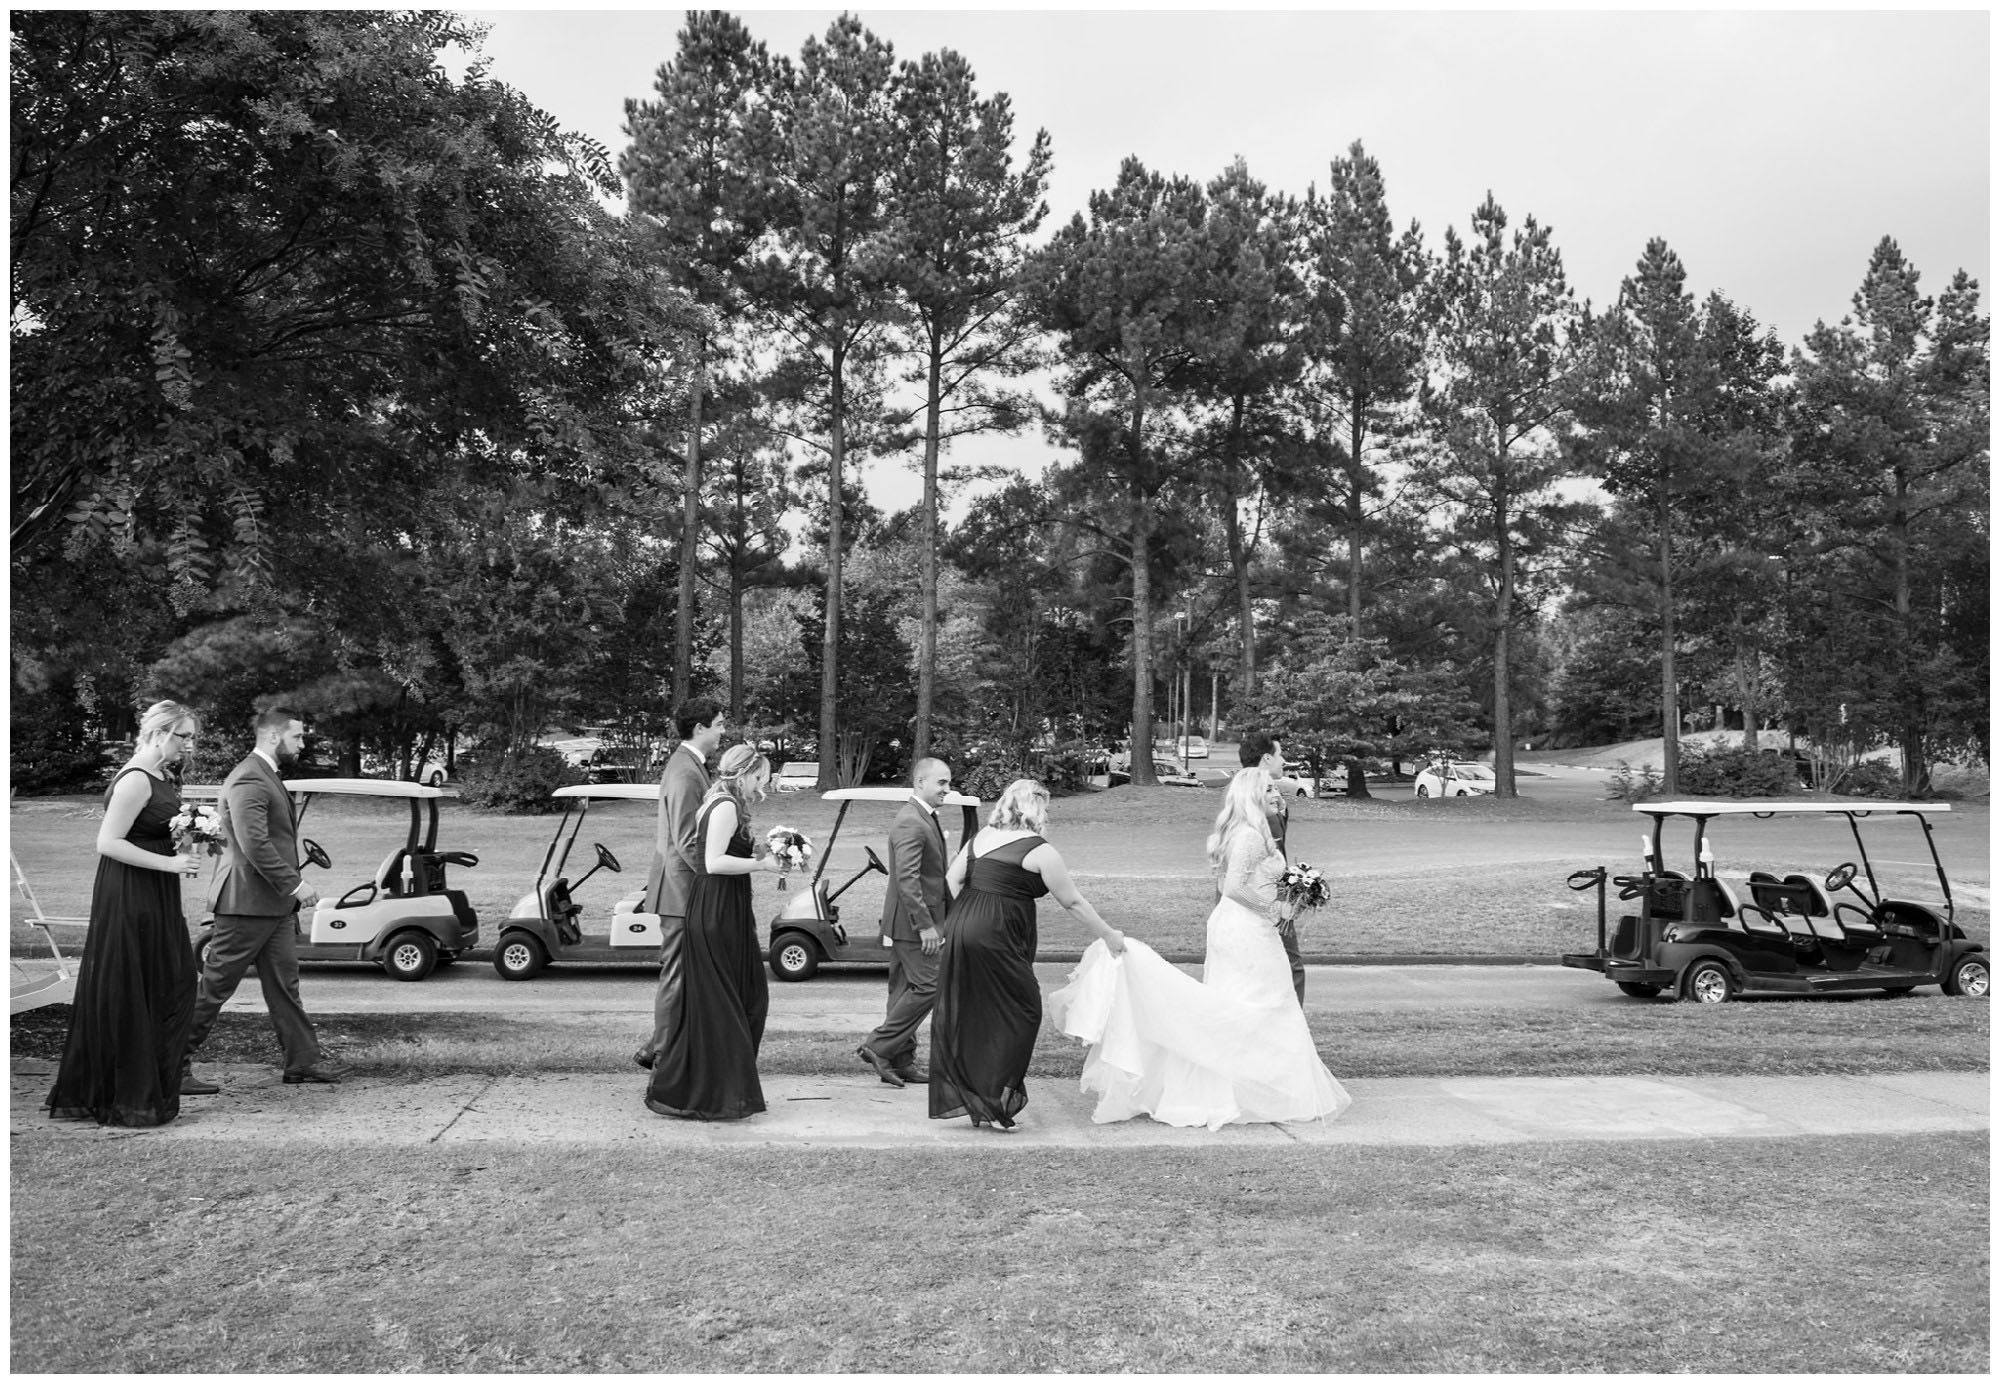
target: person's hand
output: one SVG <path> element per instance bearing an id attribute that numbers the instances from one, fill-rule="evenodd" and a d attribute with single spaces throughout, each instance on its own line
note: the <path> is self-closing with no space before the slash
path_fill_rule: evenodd
<path id="1" fill-rule="evenodd" d="M 174 872 L 182 876 L 190 878 L 198 876 L 203 867 L 202 855 L 195 853 L 181 853 L 174 857 Z"/>
<path id="2" fill-rule="evenodd" d="M 1125 949 L 1125 939 L 1122 933 L 1114 931 L 1109 938 L 1105 939 L 1105 945 L 1112 955 L 1121 957 Z"/>
<path id="3" fill-rule="evenodd" d="M 300 908 L 311 908 L 317 901 L 319 896 L 316 890 L 309 884 L 302 882 L 292 893 Z"/>
<path id="4" fill-rule="evenodd" d="M 935 927 L 928 927 L 920 930 L 920 939 L 924 955 L 935 955 L 941 948 L 943 939 L 941 931 Z"/>
<path id="5" fill-rule="evenodd" d="M 787 872 L 784 865 L 773 851 L 757 858 L 755 863 L 760 870 L 767 872 L 781 875 Z"/>

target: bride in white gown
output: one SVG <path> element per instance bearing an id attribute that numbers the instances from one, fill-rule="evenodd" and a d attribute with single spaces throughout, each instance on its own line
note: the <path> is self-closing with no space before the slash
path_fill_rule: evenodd
<path id="1" fill-rule="evenodd" d="M 1067 984 L 1049 997 L 1046 1007 L 1057 1029 L 1091 1044 L 1081 1078 L 1082 1090 L 1099 1098 L 1092 1120 L 1106 1124 L 1142 1114 L 1178 1127 L 1331 1118 L 1352 1101 L 1319 1059 L 1295 992 L 1275 917 L 1284 862 L 1273 841 L 1264 812 L 1265 775 L 1253 766 L 1234 776 L 1207 848 L 1222 894 L 1207 923 L 1204 980 L 1198 981 L 1128 935 L 1123 956 L 1113 957 L 1101 942 L 1093 942 Z"/>

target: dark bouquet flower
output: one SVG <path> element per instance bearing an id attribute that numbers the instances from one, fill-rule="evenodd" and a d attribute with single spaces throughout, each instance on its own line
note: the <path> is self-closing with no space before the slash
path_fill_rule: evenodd
<path id="1" fill-rule="evenodd" d="M 224 848 L 216 809 L 207 805 L 190 803 L 184 806 L 169 822 L 170 833 L 178 849 L 184 851 L 199 846 L 210 856 L 219 856 Z"/>
<path id="2" fill-rule="evenodd" d="M 1319 908 L 1329 901 L 1331 894 L 1330 885 L 1321 871 L 1302 861 L 1289 864 L 1279 883 L 1279 898 L 1289 905 L 1294 916 L 1305 910 Z"/>
<path id="3" fill-rule="evenodd" d="M 770 853 L 778 860 L 781 870 L 778 885 L 781 890 L 786 888 L 786 875 L 793 869 L 804 869 L 810 862 L 814 849 L 809 837 L 796 829 L 780 825 L 771 828 L 766 837 Z"/>

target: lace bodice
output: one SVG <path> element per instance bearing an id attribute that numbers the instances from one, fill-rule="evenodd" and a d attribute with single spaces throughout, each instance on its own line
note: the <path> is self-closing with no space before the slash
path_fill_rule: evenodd
<path id="1" fill-rule="evenodd" d="M 1238 829 L 1231 832 L 1223 846 L 1223 857 L 1218 870 L 1218 887 L 1223 896 L 1235 896 L 1240 900 L 1255 898 L 1263 912 L 1272 913 L 1277 902 L 1279 883 L 1285 868 L 1283 856 L 1259 834 L 1250 830 Z"/>

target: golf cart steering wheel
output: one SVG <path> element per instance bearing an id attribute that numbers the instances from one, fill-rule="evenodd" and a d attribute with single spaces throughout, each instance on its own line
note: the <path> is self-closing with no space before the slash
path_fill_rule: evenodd
<path id="1" fill-rule="evenodd" d="M 864 845 L 864 851 L 867 857 L 870 869 L 876 871 L 887 874 L 887 869 L 871 846 Z"/>
<path id="2" fill-rule="evenodd" d="M 315 841 L 308 838 L 303 841 L 303 851 L 306 862 L 324 869 L 332 868 L 332 861 L 328 853 Z"/>
<path id="3" fill-rule="evenodd" d="M 1826 887 L 1831 893 L 1850 888 L 1858 872 L 1855 863 L 1843 863 L 1828 873 L 1825 880 Z"/>
<path id="4" fill-rule="evenodd" d="M 599 865 L 615 873 L 622 872 L 622 868 L 615 856 L 608 848 L 601 843 L 594 843 Z"/>

